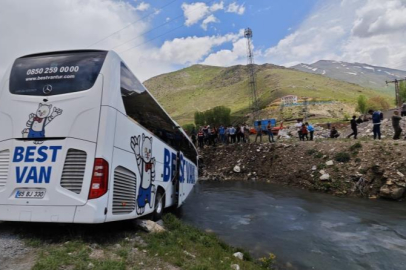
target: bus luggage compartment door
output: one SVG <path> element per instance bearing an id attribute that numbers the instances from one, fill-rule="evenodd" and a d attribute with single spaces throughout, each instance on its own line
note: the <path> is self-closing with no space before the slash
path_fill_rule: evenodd
<path id="1" fill-rule="evenodd" d="M 70 138 L 60 140 L 47 140 L 40 143 L 33 141 L 16 140 L 16 139 L 0 143 L 0 161 L 10 163 L 6 166 L 8 170 L 5 183 L 0 188 L 0 205 L 48 206 L 76 206 L 83 205 L 87 202 L 95 153 L 96 144 L 91 142 Z M 8 153 L 8 156 L 2 156 L 2 153 Z M 1 171 L 6 168 L 0 168 Z"/>

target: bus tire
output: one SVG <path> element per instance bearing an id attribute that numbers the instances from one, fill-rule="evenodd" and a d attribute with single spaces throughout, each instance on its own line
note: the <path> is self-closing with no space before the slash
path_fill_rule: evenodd
<path id="1" fill-rule="evenodd" d="M 158 192 L 155 198 L 154 211 L 152 216 L 152 220 L 155 221 L 157 221 L 161 219 L 164 211 L 165 205 L 164 195 L 163 195 L 162 191 L 158 191 Z"/>

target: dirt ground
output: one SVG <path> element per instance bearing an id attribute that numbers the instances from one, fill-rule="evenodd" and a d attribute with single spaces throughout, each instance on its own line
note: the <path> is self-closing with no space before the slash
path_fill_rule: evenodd
<path id="1" fill-rule="evenodd" d="M 283 142 L 256 144 L 248 144 L 220 145 L 216 147 L 206 147 L 200 151 L 203 161 L 200 180 L 215 180 L 219 181 L 228 180 L 263 181 L 299 187 L 306 189 L 329 193 L 341 196 L 352 196 L 370 198 L 384 198 L 396 200 L 401 200 L 405 197 L 406 177 L 406 141 L 398 141 L 386 140 L 378 141 L 365 138 L 360 140 L 340 139 L 319 139 L 315 141 L 300 142 L 294 139 Z"/>

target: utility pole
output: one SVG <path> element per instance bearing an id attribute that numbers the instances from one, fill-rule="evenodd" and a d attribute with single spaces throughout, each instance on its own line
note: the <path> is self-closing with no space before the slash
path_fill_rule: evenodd
<path id="1" fill-rule="evenodd" d="M 308 99 L 306 96 L 304 99 L 303 97 L 304 103 L 304 121 L 302 122 L 306 122 L 307 121 L 308 109 Z"/>
<path id="2" fill-rule="evenodd" d="M 400 96 L 400 88 L 399 83 L 402 82 L 406 82 L 406 79 L 403 79 L 399 80 L 395 79 L 394 81 L 386 81 L 387 86 L 390 83 L 394 83 L 395 85 L 396 102 L 397 109 L 399 110 L 402 105 L 402 100 Z"/>
<path id="3" fill-rule="evenodd" d="M 252 29 L 248 28 L 246 29 L 245 30 L 244 35 L 247 40 L 247 64 L 249 75 L 249 89 L 251 96 L 251 108 L 253 116 L 254 122 L 261 119 L 258 119 L 259 115 L 259 107 L 257 93 L 256 84 L 255 71 L 254 60 L 254 56 L 252 48 L 252 40 L 253 34 Z"/>

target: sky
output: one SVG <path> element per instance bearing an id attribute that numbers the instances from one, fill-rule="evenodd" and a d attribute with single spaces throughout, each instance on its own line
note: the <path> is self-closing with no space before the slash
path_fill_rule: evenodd
<path id="1" fill-rule="evenodd" d="M 119 54 L 139 79 L 144 80 L 160 74 L 177 70 L 195 64 L 222 66 L 229 66 L 246 63 L 246 41 L 244 37 L 244 29 L 248 27 L 252 29 L 255 60 L 258 64 L 269 63 L 286 66 L 292 66 L 299 63 L 311 64 L 319 60 L 330 60 L 356 62 L 406 70 L 406 0 L 201 0 L 65 0 L 0 0 L 0 78 L 17 57 L 32 53 L 62 50 L 85 49 L 99 49 L 114 50 Z"/>

